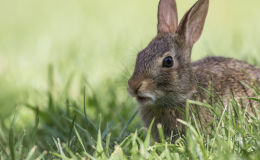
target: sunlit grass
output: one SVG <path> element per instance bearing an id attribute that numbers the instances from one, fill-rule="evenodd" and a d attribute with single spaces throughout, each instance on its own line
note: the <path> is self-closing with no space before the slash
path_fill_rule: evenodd
<path id="1" fill-rule="evenodd" d="M 228 103 L 225 104 L 219 100 L 215 102 L 212 106 L 206 102 L 199 102 L 187 100 L 186 118 L 186 120 L 177 120 L 181 123 L 185 124 L 187 127 L 185 135 L 172 135 L 172 137 L 165 139 L 161 125 L 154 126 L 153 121 L 148 129 L 143 128 L 134 130 L 131 134 L 124 130 L 114 130 L 117 125 L 128 126 L 114 118 L 112 121 L 106 121 L 106 113 L 97 115 L 94 122 L 75 104 L 71 104 L 69 112 L 58 105 L 54 105 L 49 101 L 48 110 L 40 111 L 36 108 L 29 106 L 28 107 L 33 109 L 38 117 L 35 122 L 35 127 L 28 133 L 31 137 L 27 141 L 24 130 L 19 137 L 15 139 L 14 134 L 15 123 L 19 112 L 19 108 L 17 109 L 9 131 L 9 145 L 7 150 L 0 142 L 0 157 L 11 159 L 20 158 L 36 159 L 36 157 L 41 157 L 44 159 L 53 159 L 57 158 L 68 159 L 82 159 L 82 157 L 93 159 L 168 159 L 214 159 L 218 160 L 223 159 L 259 159 L 260 139 L 260 121 L 256 118 L 260 111 L 259 106 L 257 106 L 254 113 L 249 113 L 246 105 L 242 110 L 235 98 L 230 98 Z M 188 108 L 196 105 L 203 106 L 207 108 L 212 112 L 214 119 L 208 124 L 211 129 L 209 133 L 205 132 L 206 128 L 199 129 L 200 124 L 195 118 L 199 111 Z M 152 127 L 158 127 L 160 134 L 160 142 L 154 142 L 152 135 L 153 135 Z M 52 138 L 49 141 L 48 153 L 42 150 L 41 146 L 46 137 Z M 117 139 L 120 132 L 127 132 L 127 136 Z M 43 126 L 37 129 L 39 118 Z M 258 89 L 250 88 L 254 90 L 260 97 Z M 256 101 L 260 102 L 260 98 L 250 98 Z M 56 118 L 59 114 L 63 114 L 60 118 Z M 35 141 L 35 137 L 42 138 Z M 74 118 L 69 114 L 75 114 Z M 128 123 L 131 123 L 131 117 Z M 38 149 L 34 144 L 40 147 Z M 49 100 L 53 98 L 49 96 Z M 94 107 L 98 107 L 96 103 Z M 88 111 L 88 108 L 83 109 Z"/>

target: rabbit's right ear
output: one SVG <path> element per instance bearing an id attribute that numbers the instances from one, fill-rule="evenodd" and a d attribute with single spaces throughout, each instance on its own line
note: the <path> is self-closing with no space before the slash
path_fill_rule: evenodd
<path id="1" fill-rule="evenodd" d="M 191 46 L 199 39 L 202 33 L 204 26 L 204 25 L 208 11 L 209 4 L 209 0 L 198 0 L 198 2 L 188 11 L 186 13 L 182 19 L 178 28 L 176 32 L 181 36 L 185 38 L 186 44 L 190 45 Z"/>
<path id="2" fill-rule="evenodd" d="M 177 28 L 178 24 L 178 16 L 177 12 L 176 1 L 174 0 L 160 0 L 158 10 L 158 26 L 157 24 L 158 33 L 167 33 L 174 34 Z"/>

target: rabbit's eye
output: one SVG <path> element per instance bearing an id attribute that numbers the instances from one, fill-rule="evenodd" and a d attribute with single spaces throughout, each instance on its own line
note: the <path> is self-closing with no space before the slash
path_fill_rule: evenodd
<path id="1" fill-rule="evenodd" d="M 173 62 L 172 57 L 166 57 L 163 62 L 163 67 L 172 67 L 173 66 Z"/>

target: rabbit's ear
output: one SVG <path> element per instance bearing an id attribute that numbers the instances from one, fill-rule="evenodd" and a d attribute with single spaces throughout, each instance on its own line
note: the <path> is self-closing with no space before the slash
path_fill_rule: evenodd
<path id="1" fill-rule="evenodd" d="M 157 24 L 158 33 L 169 33 L 174 34 L 177 28 L 178 24 L 178 16 L 177 12 L 176 1 L 174 0 L 160 0 L 159 6 L 158 9 L 158 26 Z"/>
<path id="2" fill-rule="evenodd" d="M 209 0 L 199 0 L 184 16 L 181 21 L 179 26 L 178 27 L 177 31 L 180 35 L 185 37 L 186 43 L 189 45 L 193 45 L 200 37 L 202 33 L 204 26 L 204 25 L 206 18 L 208 12 Z"/>

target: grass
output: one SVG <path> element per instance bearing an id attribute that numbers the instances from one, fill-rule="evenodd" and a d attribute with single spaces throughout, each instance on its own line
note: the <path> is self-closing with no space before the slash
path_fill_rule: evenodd
<path id="1" fill-rule="evenodd" d="M 185 135 L 172 135 L 172 137 L 165 139 L 161 126 L 157 124 L 160 134 L 160 142 L 154 142 L 152 136 L 152 131 L 153 121 L 148 129 L 142 128 L 137 130 L 133 133 L 128 133 L 123 137 L 118 139 L 118 135 L 123 134 L 112 130 L 113 126 L 121 123 L 113 121 L 109 122 L 104 119 L 105 115 L 99 114 L 96 118 L 98 123 L 92 122 L 84 111 L 80 111 L 77 105 L 72 105 L 70 113 L 76 114 L 72 120 L 64 108 L 60 108 L 54 104 L 51 115 L 48 110 L 40 111 L 36 109 L 34 110 L 38 116 L 36 120 L 35 125 L 30 132 L 30 140 L 26 141 L 24 130 L 19 137 L 15 139 L 14 132 L 15 124 L 19 111 L 18 107 L 10 127 L 9 134 L 9 147 L 7 150 L 1 142 L 1 159 L 83 159 L 164 159 L 248 159 L 252 160 L 259 159 L 260 139 L 260 122 L 257 117 L 260 110 L 258 106 L 255 110 L 255 113 L 249 113 L 246 105 L 242 110 L 235 98 L 231 98 L 226 106 L 219 100 L 212 106 L 205 102 L 198 102 L 187 99 L 186 116 L 186 120 L 177 120 L 181 123 L 185 124 L 187 128 Z M 198 115 L 199 111 L 189 110 L 190 105 L 198 105 L 206 107 L 212 110 L 214 120 L 207 125 L 211 128 L 210 133 L 205 133 L 206 128 L 198 129 L 199 124 L 194 115 Z M 43 151 L 42 145 L 37 145 L 36 137 L 40 137 L 44 135 L 53 135 L 49 145 L 45 148 L 49 152 Z M 61 120 L 54 120 L 52 116 L 62 114 Z M 46 115 L 53 121 L 51 126 L 47 126 L 48 120 Z M 251 86 L 258 96 L 260 96 L 259 92 L 255 87 Z M 39 118 L 41 122 L 44 127 L 38 128 Z M 251 99 L 260 102 L 259 98 L 248 97 Z M 131 123 L 132 117 L 129 122 L 125 125 L 124 129 Z M 44 140 L 38 138 L 38 143 Z M 217 99 L 215 96 L 211 98 Z"/>
<path id="2" fill-rule="evenodd" d="M 0 159 L 82 159 L 82 157 L 92 159 L 135 159 L 139 158 L 172 159 L 259 159 L 259 121 L 255 120 L 256 116 L 249 114 L 246 109 L 240 110 L 233 98 L 227 106 L 217 103 L 217 107 L 222 108 L 222 112 L 217 112 L 213 115 L 216 119 L 208 127 L 212 127 L 212 134 L 207 134 L 197 129 L 199 125 L 194 119 L 197 111 L 193 111 L 184 122 L 188 129 L 186 135 L 178 135 L 169 140 L 163 140 L 158 143 L 149 142 L 150 138 L 149 129 L 144 129 L 137 113 L 138 108 L 126 92 L 126 82 L 132 72 L 137 52 L 144 48 L 155 35 L 156 31 L 156 13 L 158 1 L 143 0 L 119 1 L 115 0 L 105 1 L 85 1 L 81 0 L 73 1 L 62 1 L 40 0 L 36 2 L 32 0 L 26 0 L 22 2 L 15 0 L 13 1 L 0 1 L 0 110 Z M 259 0 L 253 0 L 249 2 L 232 0 L 228 1 L 220 0 L 211 0 L 210 8 L 203 34 L 199 42 L 193 47 L 192 62 L 208 55 L 226 56 L 242 60 L 260 67 L 259 50 L 259 29 L 260 24 L 258 13 Z M 177 1 L 178 9 L 180 18 L 196 0 L 191 0 L 186 2 Z M 209 104 L 188 101 L 188 104 L 201 105 L 212 108 Z M 259 97 L 253 100 L 259 101 Z"/>

